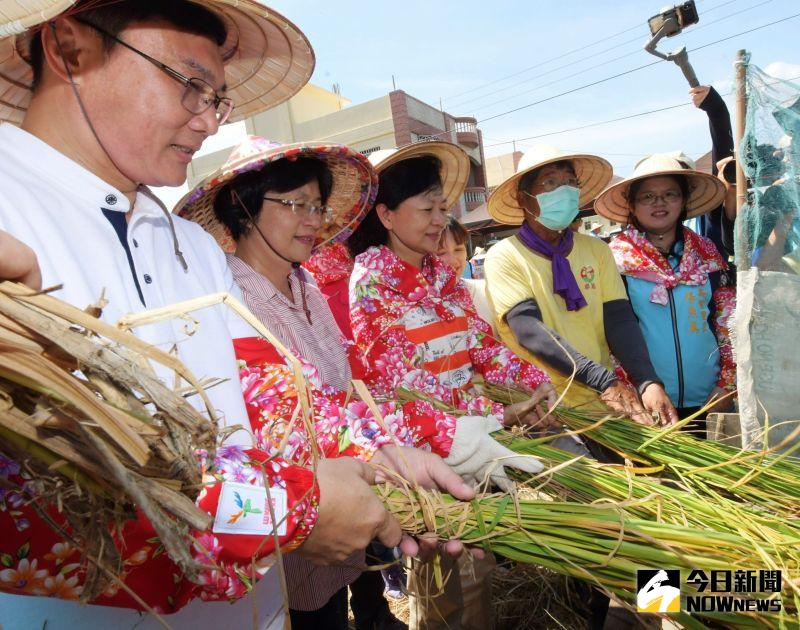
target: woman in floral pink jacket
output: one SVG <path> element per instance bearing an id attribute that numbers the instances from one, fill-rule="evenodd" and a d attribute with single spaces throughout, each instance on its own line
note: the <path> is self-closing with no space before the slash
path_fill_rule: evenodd
<path id="1" fill-rule="evenodd" d="M 626 288 L 656 372 L 681 419 L 702 412 L 688 428 L 698 437 L 705 437 L 705 415 L 710 411 L 730 411 L 736 375 L 727 322 L 735 306 L 735 291 L 727 279 L 728 266 L 712 242 L 683 225 L 684 219 L 699 216 L 718 206 L 726 192 L 718 178 L 685 167 L 672 156 L 656 154 L 642 161 L 629 178 L 607 188 L 596 200 L 595 207 L 600 214 L 629 225 L 609 243 L 619 270 L 625 280 Z"/>
<path id="2" fill-rule="evenodd" d="M 352 331 L 368 385 L 378 398 L 393 398 L 401 388 L 421 393 L 465 413 L 447 437 L 445 461 L 473 483 L 492 482 L 504 490 L 510 487 L 502 466 L 512 466 L 532 474 L 542 469 L 539 461 L 516 458 L 490 436 L 504 425 L 520 421 L 544 427 L 545 409 L 534 409 L 546 396 L 552 405 L 556 396 L 547 376 L 536 367 L 521 360 L 491 336 L 491 327 L 478 316 L 466 286 L 455 277 L 453 270 L 435 255 L 447 217 L 447 210 L 462 193 L 469 168 L 468 158 L 461 149 L 446 142 L 428 142 L 369 156 L 381 174 L 376 206 L 347 242 L 356 263 L 350 281 L 349 301 Z M 425 571 L 413 571 L 410 576 L 411 627 L 438 627 L 485 628 L 492 624 L 486 589 L 494 564 L 491 557 L 472 565 L 443 563 L 443 569 L 457 576 L 444 594 L 426 579 Z M 530 402 L 505 408 L 480 394 L 473 380 L 479 374 L 486 382 L 524 389 L 531 393 Z M 473 604 L 466 608 L 460 593 L 473 592 Z"/>
<path id="3" fill-rule="evenodd" d="M 262 338 L 241 337 L 234 340 L 245 401 L 256 445 L 264 452 L 300 466 L 313 466 L 318 459 L 349 457 L 388 466 L 397 446 L 417 447 L 447 455 L 446 442 L 455 425 L 455 418 L 435 409 L 430 403 L 419 401 L 401 405 L 391 402 L 380 403 L 378 419 L 369 404 L 349 394 L 352 376 L 348 365 L 347 346 L 325 301 L 308 273 L 298 265 L 309 258 L 314 247 L 347 236 L 374 198 L 376 175 L 365 157 L 343 146 L 322 144 L 280 145 L 252 136 L 235 149 L 225 166 L 197 186 L 181 205 L 178 213 L 201 224 L 226 250 L 229 269 L 247 307 L 301 362 L 305 383 L 299 384 L 286 358 Z M 292 625 L 296 628 L 343 627 L 340 612 L 347 608 L 347 586 L 359 576 L 365 558 L 360 552 L 336 566 L 315 566 L 295 552 L 284 557 Z M 313 435 L 297 411 L 302 386 L 308 393 Z M 443 466 L 438 458 L 404 449 L 402 459 L 417 458 Z M 425 482 L 419 470 L 412 471 L 424 486 Z"/>
<path id="4" fill-rule="evenodd" d="M 439 172 L 452 151 L 447 143 L 424 143 L 399 150 L 381 170 L 379 192 L 375 207 L 347 243 L 356 263 L 350 281 L 351 325 L 359 353 L 363 358 L 367 381 L 376 396 L 391 397 L 400 388 L 421 392 L 474 416 L 492 417 L 503 425 L 521 420 L 536 424 L 545 414 L 543 409 L 536 410 L 536 404 L 543 400 L 552 405 L 556 397 L 546 373 L 522 360 L 492 336 L 490 325 L 478 316 L 466 286 L 456 278 L 452 269 L 435 256 L 450 205 L 460 196 L 464 183 Z M 473 381 L 479 375 L 487 382 L 530 391 L 532 404 L 504 408 L 481 395 Z"/>

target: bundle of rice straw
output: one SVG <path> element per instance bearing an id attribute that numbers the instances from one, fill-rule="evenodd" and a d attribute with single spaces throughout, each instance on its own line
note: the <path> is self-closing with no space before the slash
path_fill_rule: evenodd
<path id="1" fill-rule="evenodd" d="M 189 529 L 207 530 L 211 518 L 193 503 L 203 485 L 197 455 L 200 450 L 213 460 L 218 438 L 214 413 L 201 385 L 177 359 L 98 319 L 100 306 L 84 312 L 48 295 L 38 294 L 19 284 L 1 283 L 0 294 L 0 452 L 21 464 L 32 506 L 57 531 L 79 547 L 88 570 L 83 599 L 91 599 L 119 574 L 120 557 L 115 532 L 140 509 L 152 523 L 166 551 L 191 580 L 199 567 L 191 559 Z M 155 376 L 150 361 L 167 367 L 175 374 L 175 389 L 168 388 Z M 183 397 L 197 393 L 205 403 L 208 415 L 201 414 Z M 69 528 L 51 517 L 55 508 Z"/>
<path id="2" fill-rule="evenodd" d="M 740 534 L 752 543 L 755 555 L 759 552 L 759 544 L 769 544 L 778 536 L 789 550 L 800 546 L 800 523 L 771 513 L 767 510 L 714 493 L 698 494 L 683 486 L 679 481 L 653 476 L 652 472 L 660 472 L 659 468 L 637 468 L 626 465 L 605 464 L 585 458 L 575 459 L 571 454 L 535 440 L 506 436 L 499 438 L 512 451 L 537 457 L 547 468 L 546 473 L 530 480 L 516 472 L 516 479 L 532 490 L 553 500 L 583 503 L 612 503 L 623 508 L 626 514 L 638 518 Z"/>
<path id="3" fill-rule="evenodd" d="M 756 505 L 783 519 L 796 519 L 800 514 L 800 461 L 792 456 L 800 447 L 800 428 L 771 448 L 758 451 L 744 451 L 723 443 L 707 440 L 700 440 L 678 430 L 695 418 L 689 417 L 666 429 L 648 427 L 624 418 L 614 418 L 597 412 L 559 407 L 553 412 L 569 428 L 615 451 L 628 460 L 660 468 L 660 475 L 680 481 L 681 485 L 703 495 L 712 496 L 725 495 L 748 504 Z M 508 388 L 483 384 L 483 390 L 488 397 L 505 404 L 527 398 L 528 394 Z"/>
<path id="4" fill-rule="evenodd" d="M 798 624 L 797 611 L 800 606 L 800 522 L 791 515 L 799 508 L 794 496 L 799 471 L 794 462 L 762 454 L 761 458 L 748 458 L 737 450 L 673 432 L 662 432 L 624 420 L 591 417 L 583 411 L 558 409 L 556 413 L 570 426 L 624 454 L 636 455 L 649 466 L 637 466 L 629 459 L 623 464 L 605 464 L 573 455 L 545 444 L 555 436 L 530 440 L 519 429 L 495 435 L 514 452 L 537 456 L 547 468 L 534 477 L 510 471 L 518 482 L 518 505 L 526 508 L 511 515 L 507 504 L 502 514 L 485 505 L 486 498 L 473 503 L 472 511 L 462 506 L 476 528 L 479 522 L 478 512 L 495 525 L 505 524 L 517 531 L 511 548 L 491 541 L 491 549 L 507 557 L 544 566 L 561 573 L 594 581 L 631 604 L 635 599 L 634 587 L 613 581 L 599 555 L 619 557 L 617 549 L 611 554 L 607 541 L 590 536 L 592 529 L 600 535 L 607 525 L 591 523 L 600 509 L 615 512 L 621 541 L 630 533 L 641 534 L 642 548 L 626 547 L 633 554 L 626 558 L 642 568 L 661 567 L 682 568 L 693 552 L 703 555 L 703 562 L 697 560 L 694 568 L 732 562 L 736 568 L 774 568 L 785 572 L 783 605 L 789 612 L 767 622 Z M 713 459 L 728 476 L 730 486 L 750 470 L 756 470 L 735 487 L 727 490 L 710 484 L 683 481 L 712 472 L 693 465 L 692 461 Z M 527 398 L 528 394 L 484 386 L 484 393 L 505 404 Z M 574 529 L 578 534 L 566 536 L 572 546 L 566 555 L 546 537 L 558 529 Z M 715 536 L 736 540 L 738 561 L 727 558 Z M 643 548 L 648 536 L 652 544 L 673 558 L 651 558 Z M 544 529 L 533 526 L 533 519 L 518 518 L 527 509 L 550 523 Z M 752 486 L 763 477 L 769 481 L 771 492 L 767 494 Z M 655 435 L 663 435 L 671 440 L 670 446 L 656 449 Z M 704 551 L 687 549 L 678 539 L 704 545 Z M 430 400 L 420 393 L 401 392 L 401 398 Z M 519 542 L 526 537 L 536 543 L 536 554 L 530 554 L 531 546 Z M 429 515 L 423 522 L 433 524 L 438 516 Z M 737 468 L 743 460 L 749 468 L 743 472 Z M 780 485 L 771 477 L 780 471 Z M 632 580 L 636 571 L 629 572 L 628 579 Z M 732 470 L 741 476 L 734 479 Z"/>
<path id="5" fill-rule="evenodd" d="M 379 491 L 385 504 L 400 522 L 404 530 L 411 533 L 434 532 L 443 540 L 457 538 L 516 561 L 546 567 L 558 573 L 583 579 L 631 603 L 636 602 L 636 570 L 640 568 L 667 567 L 687 572 L 699 567 L 709 571 L 758 566 L 785 570 L 783 609 L 780 613 L 702 613 L 714 623 L 731 628 L 795 627 L 798 622 L 796 603 L 800 565 L 795 556 L 790 563 L 773 564 L 773 559 L 781 554 L 773 547 L 764 547 L 762 557 L 755 556 L 748 540 L 737 534 L 661 523 L 627 517 L 616 505 L 590 505 L 531 500 L 509 495 L 484 495 L 468 503 L 460 502 L 436 492 L 382 487 Z M 700 619 L 683 612 L 669 615 L 686 628 L 706 627 Z"/>

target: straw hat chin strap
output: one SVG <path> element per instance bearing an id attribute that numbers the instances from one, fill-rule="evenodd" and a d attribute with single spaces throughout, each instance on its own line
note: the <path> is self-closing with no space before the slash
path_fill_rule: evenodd
<path id="1" fill-rule="evenodd" d="M 75 96 L 83 117 L 96 141 L 114 167 L 121 173 L 124 173 L 123 169 L 118 165 L 104 145 L 91 120 L 81 97 L 73 76 L 65 57 L 64 51 L 56 31 L 55 21 L 47 23 L 53 34 L 64 68 L 69 80 L 72 91 Z M 161 204 L 159 204 L 167 219 L 170 230 L 172 235 L 174 247 L 174 252 L 181 264 L 184 271 L 188 271 L 188 265 L 180 248 L 179 242 L 172 217 L 168 210 Z M 141 183 L 133 182 L 137 184 L 134 190 L 138 189 Z"/>
<path id="2" fill-rule="evenodd" d="M 294 269 L 298 267 L 302 264 L 301 263 L 288 258 L 279 252 L 277 250 L 269 241 L 265 235 L 261 230 L 254 216 L 243 202 L 238 194 L 235 190 L 231 189 L 231 195 L 232 201 L 241 207 L 249 219 L 252 226 L 260 236 L 263 241 L 269 248 L 274 253 L 283 260 L 290 263 Z"/>
<path id="3" fill-rule="evenodd" d="M 281 254 L 269 241 L 261 230 L 254 216 L 249 210 L 235 190 L 231 189 L 231 199 L 242 208 L 253 226 L 263 241 L 273 253 L 285 261 L 290 263 L 299 280 L 301 295 L 302 307 L 310 326 L 312 323 L 311 314 L 307 303 L 305 289 L 305 284 L 300 271 L 301 263 L 290 259 Z"/>

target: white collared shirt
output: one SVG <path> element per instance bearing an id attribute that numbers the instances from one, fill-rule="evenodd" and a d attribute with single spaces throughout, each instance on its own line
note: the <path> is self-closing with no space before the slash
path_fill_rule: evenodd
<path id="1" fill-rule="evenodd" d="M 141 302 L 126 253 L 103 209 L 124 214 L 131 209 L 126 196 L 38 138 L 10 124 L 0 124 L 0 228 L 33 248 L 41 267 L 44 287 L 63 284 L 53 295 L 83 309 L 104 295 L 108 302 L 101 317 L 112 324 L 125 315 L 215 293 L 228 291 L 240 297 L 222 252 L 212 237 L 195 224 L 173 216 L 179 246 L 189 267 L 185 271 L 175 251 L 172 233 L 161 205 L 145 191 L 137 194 L 133 213 L 127 225 L 127 241 L 145 303 Z M 177 346 L 178 356 L 198 378 L 213 377 L 229 379 L 207 391 L 224 425 L 248 424 L 239 382 L 229 327 L 237 325 L 238 317 L 222 305 L 191 313 L 191 320 L 164 322 L 137 328 L 134 334 L 167 352 Z M 234 434 L 235 443 L 250 444 L 249 436 Z M 164 378 L 173 378 L 168 372 L 161 373 Z"/>
<path id="2" fill-rule="evenodd" d="M 185 271 L 175 251 L 172 232 L 162 207 L 145 191 L 138 193 L 127 229 L 127 242 L 145 302 L 141 302 L 124 247 L 102 209 L 125 213 L 131 208 L 125 195 L 36 137 L 10 124 L 0 124 L 0 228 L 30 246 L 37 254 L 45 287 L 64 284 L 52 295 L 81 308 L 96 303 L 103 293 L 108 302 L 101 317 L 112 324 L 124 315 L 225 291 L 240 297 L 221 251 L 212 237 L 195 224 L 173 216 L 179 246 L 189 268 Z M 251 438 L 230 337 L 255 334 L 223 305 L 196 311 L 185 321 L 168 321 L 137 328 L 134 332 L 142 339 L 167 351 L 176 346 L 179 357 L 198 379 L 209 377 L 228 379 L 207 391 L 223 426 L 242 425 L 249 429 L 236 432 L 227 442 L 250 445 Z M 143 628 L 159 625 L 151 619 L 141 625 L 141 616 L 134 611 L 94 606 L 80 606 L 72 602 L 0 594 L 0 626 L 9 629 L 41 626 L 46 619 L 49 628 L 94 627 Z M 207 628 L 214 619 L 231 627 L 252 627 L 253 602 L 247 597 L 233 605 L 195 602 L 168 619 L 178 627 Z M 259 628 L 282 623 L 281 598 L 277 583 L 277 571 L 269 571 L 256 588 Z M 171 373 L 160 373 L 166 379 L 172 379 Z"/>

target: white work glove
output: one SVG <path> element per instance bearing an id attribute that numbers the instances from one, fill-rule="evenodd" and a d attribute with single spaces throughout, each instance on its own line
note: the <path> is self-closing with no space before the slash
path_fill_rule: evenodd
<path id="1" fill-rule="evenodd" d="M 513 489 L 513 483 L 506 475 L 504 467 L 509 466 L 532 474 L 540 472 L 544 467 L 539 460 L 532 456 L 517 454 L 495 441 L 490 434 L 504 428 L 497 420 L 480 416 L 466 416 L 458 419 L 452 446 L 449 455 L 444 461 L 468 483 L 474 486 L 484 483 L 487 477 L 504 492 Z"/>

